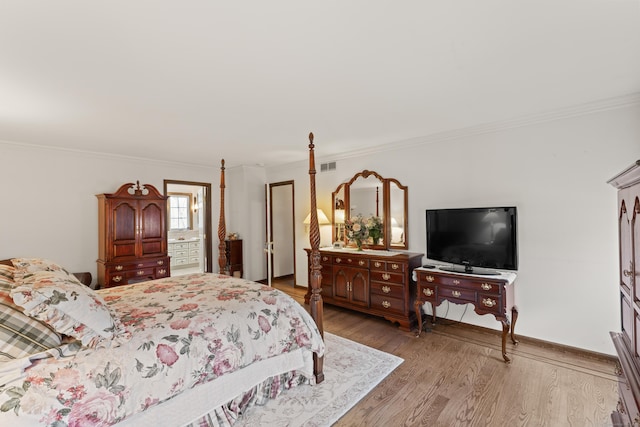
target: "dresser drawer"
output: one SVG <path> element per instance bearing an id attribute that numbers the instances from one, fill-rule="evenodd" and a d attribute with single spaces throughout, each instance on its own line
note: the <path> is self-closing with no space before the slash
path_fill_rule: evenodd
<path id="1" fill-rule="evenodd" d="M 438 301 L 442 301 L 446 299 L 452 302 L 457 303 L 476 303 L 476 293 L 475 291 L 458 287 L 454 287 L 438 286 L 437 291 Z"/>
<path id="2" fill-rule="evenodd" d="M 397 298 L 403 300 L 403 287 L 400 285 L 389 284 L 377 282 L 371 282 L 370 286 L 370 290 L 372 294 L 377 294 L 390 297 Z"/>
<path id="3" fill-rule="evenodd" d="M 404 274 L 398 273 L 394 273 L 383 271 L 371 270 L 370 276 L 372 281 L 377 281 L 389 283 L 403 284 L 405 278 Z"/>
<path id="4" fill-rule="evenodd" d="M 500 315 L 504 315 L 507 313 L 503 309 L 503 300 L 502 296 L 498 295 L 488 294 L 483 294 L 479 293 L 477 297 L 478 299 L 475 305 L 477 310 L 477 311 L 490 313 Z"/>
<path id="5" fill-rule="evenodd" d="M 376 310 L 381 311 L 387 311 L 392 313 L 403 314 L 404 306 L 404 302 L 402 299 L 394 298 L 388 296 L 375 294 L 371 294 L 370 299 L 370 308 Z"/>
<path id="6" fill-rule="evenodd" d="M 150 267 L 148 268 L 141 268 L 129 271 L 128 270 L 125 274 L 128 282 L 131 282 L 131 279 L 145 278 L 149 278 L 151 279 L 155 278 L 155 267 Z"/>
<path id="7" fill-rule="evenodd" d="M 185 243 L 170 243 L 169 245 L 172 249 L 173 251 L 182 250 L 188 250 L 189 246 L 189 243 L 183 242 Z"/>
<path id="8" fill-rule="evenodd" d="M 155 277 L 156 279 L 170 276 L 170 268 L 165 266 L 163 267 L 156 267 L 155 270 Z"/>
<path id="9" fill-rule="evenodd" d="M 329 267 L 332 263 L 332 257 L 329 255 L 320 254 L 320 263 L 325 265 L 329 265 Z"/>
<path id="10" fill-rule="evenodd" d="M 405 264 L 397 262 L 385 260 L 377 259 L 373 259 L 375 260 L 371 260 L 371 270 L 380 270 L 394 272 L 404 272 L 406 268 Z"/>
<path id="11" fill-rule="evenodd" d="M 369 268 L 369 260 L 360 258 L 345 256 L 335 256 L 333 259 L 333 265 L 345 265 L 364 268 Z"/>
<path id="12" fill-rule="evenodd" d="M 419 284 L 418 287 L 418 298 L 421 300 L 431 301 L 435 301 L 436 297 L 436 287 L 435 285 L 431 285 Z"/>

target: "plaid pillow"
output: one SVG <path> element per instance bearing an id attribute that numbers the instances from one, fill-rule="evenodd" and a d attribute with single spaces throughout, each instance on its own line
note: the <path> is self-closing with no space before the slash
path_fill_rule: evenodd
<path id="1" fill-rule="evenodd" d="M 9 280 L 0 272 L 0 362 L 21 358 L 53 348 L 60 346 L 61 342 L 60 336 L 45 323 L 25 315 L 20 307 L 16 306 L 10 296 L 10 292 L 14 285 L 13 281 Z"/>
<path id="2" fill-rule="evenodd" d="M 3 279 L 8 280 L 12 282 L 14 281 L 14 273 L 15 269 L 13 266 L 3 265 L 5 264 L 0 264 L 0 279 Z"/>

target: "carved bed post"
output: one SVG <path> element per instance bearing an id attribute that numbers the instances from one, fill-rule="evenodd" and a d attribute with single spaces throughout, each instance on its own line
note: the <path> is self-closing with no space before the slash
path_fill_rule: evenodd
<path id="1" fill-rule="evenodd" d="M 226 237 L 225 208 L 224 200 L 225 188 L 225 162 L 223 158 L 221 162 L 220 185 L 220 212 L 218 228 L 219 247 L 218 245 L 219 254 L 218 261 L 220 274 L 229 275 L 229 271 L 227 270 L 226 249 L 225 237 Z"/>
<path id="2" fill-rule="evenodd" d="M 317 213 L 316 194 L 314 146 L 313 141 L 314 137 L 313 133 L 309 133 L 309 163 L 311 211 L 310 226 L 310 239 L 311 249 L 310 258 L 311 262 L 310 273 L 310 285 L 311 290 L 310 307 L 311 316 L 315 321 L 320 332 L 324 337 L 323 330 L 323 305 L 321 293 L 321 277 L 320 254 L 319 250 L 320 242 L 320 234 Z M 320 383 L 324 380 L 323 365 L 323 357 L 319 357 L 314 353 L 314 374 L 316 379 L 316 383 Z"/>

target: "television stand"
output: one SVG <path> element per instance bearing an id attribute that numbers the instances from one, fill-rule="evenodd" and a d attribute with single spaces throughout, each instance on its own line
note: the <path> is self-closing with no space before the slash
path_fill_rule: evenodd
<path id="1" fill-rule="evenodd" d="M 412 272 L 417 283 L 416 291 L 415 310 L 418 322 L 417 338 L 422 330 L 422 307 L 424 303 L 430 303 L 433 315 L 433 325 L 436 321 L 436 307 L 445 300 L 457 304 L 472 304 L 476 313 L 480 315 L 491 314 L 502 324 L 502 357 L 506 363 L 510 363 L 510 359 L 506 353 L 506 339 L 509 332 L 514 346 L 518 343 L 514 331 L 515 326 L 518 315 L 518 310 L 514 303 L 514 289 L 513 282 L 515 278 L 514 274 L 497 277 L 478 277 L 474 275 L 457 272 L 446 272 L 440 267 L 436 269 L 417 268 Z M 512 321 L 507 311 L 511 312 Z"/>

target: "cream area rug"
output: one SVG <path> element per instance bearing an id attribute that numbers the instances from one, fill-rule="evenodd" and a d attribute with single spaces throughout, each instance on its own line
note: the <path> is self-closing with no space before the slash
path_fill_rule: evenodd
<path id="1" fill-rule="evenodd" d="M 326 351 L 323 368 L 326 379 L 320 384 L 313 386 L 301 386 L 285 391 L 277 398 L 262 406 L 253 406 L 242 416 L 234 426 L 253 427 L 261 426 L 296 427 L 315 427 L 330 426 L 334 423 L 403 362 L 401 358 L 363 345 L 347 339 L 325 332 Z"/>

